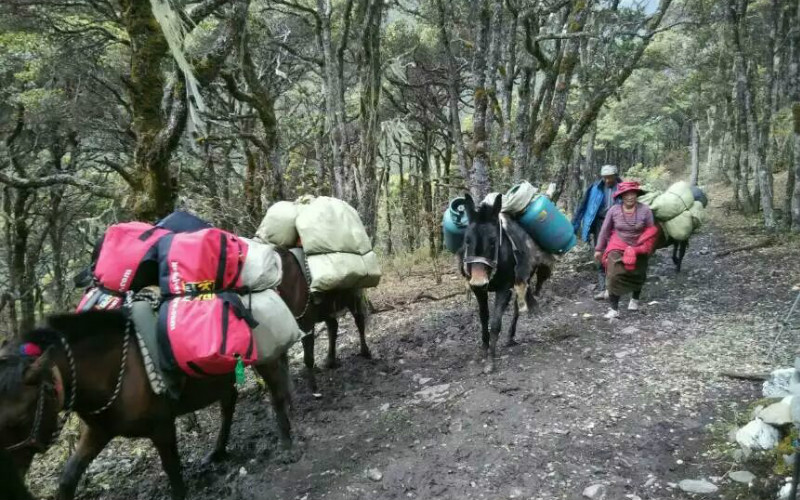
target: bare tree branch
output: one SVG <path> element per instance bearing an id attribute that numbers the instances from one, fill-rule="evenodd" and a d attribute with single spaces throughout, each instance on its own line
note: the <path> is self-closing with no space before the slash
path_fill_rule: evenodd
<path id="1" fill-rule="evenodd" d="M 0 171 L 0 183 L 19 189 L 33 189 L 47 187 L 61 184 L 64 185 L 69 185 L 83 189 L 93 194 L 104 198 L 113 199 L 118 199 L 118 193 L 104 189 L 89 181 L 77 178 L 67 174 L 51 174 L 51 175 L 34 179 L 29 179 L 17 176 Z"/>

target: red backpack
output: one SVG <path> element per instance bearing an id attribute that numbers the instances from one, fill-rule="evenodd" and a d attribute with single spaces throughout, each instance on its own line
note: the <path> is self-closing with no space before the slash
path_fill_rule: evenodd
<path id="1" fill-rule="evenodd" d="M 216 228 L 208 228 L 196 232 L 171 234 L 161 239 L 158 244 L 159 274 L 159 282 L 162 292 L 167 296 L 204 294 L 215 291 L 234 290 L 242 287 L 241 274 L 247 252 L 247 245 L 234 235 Z"/>
<path id="2" fill-rule="evenodd" d="M 136 221 L 116 224 L 109 227 L 94 251 L 93 258 L 92 272 L 94 287 L 87 291 L 77 309 L 78 312 L 93 309 L 114 309 L 121 306 L 121 298 L 127 291 L 136 291 L 158 282 L 157 242 L 164 236 L 170 234 L 170 231 L 144 223 Z"/>
<path id="3" fill-rule="evenodd" d="M 123 304 L 124 298 L 117 294 L 110 294 L 96 287 L 92 287 L 85 292 L 76 309 L 76 312 L 82 312 L 92 310 L 111 310 L 120 308 Z"/>
<path id="4" fill-rule="evenodd" d="M 176 297 L 162 304 L 159 312 L 158 327 L 159 341 L 166 358 L 173 366 L 194 377 L 229 374 L 234 371 L 238 355 L 245 365 L 254 364 L 258 356 L 251 329 L 257 325 L 242 303 L 240 297 L 232 293 L 221 293 L 195 296 Z"/>

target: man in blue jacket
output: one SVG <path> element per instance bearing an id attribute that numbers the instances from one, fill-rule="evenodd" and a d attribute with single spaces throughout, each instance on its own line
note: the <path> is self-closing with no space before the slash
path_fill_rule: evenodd
<path id="1" fill-rule="evenodd" d="M 603 165 L 600 172 L 601 179 L 593 183 L 587 190 L 580 205 L 574 215 L 572 222 L 574 230 L 581 240 L 588 242 L 591 234 L 591 241 L 593 246 L 597 244 L 597 237 L 604 222 L 607 211 L 615 203 L 621 202 L 621 199 L 615 200 L 613 194 L 618 184 L 621 180 L 618 175 L 618 168 L 613 165 Z M 598 292 L 594 298 L 600 300 L 607 298 L 607 294 L 605 282 L 605 274 L 602 264 L 598 264 Z"/>

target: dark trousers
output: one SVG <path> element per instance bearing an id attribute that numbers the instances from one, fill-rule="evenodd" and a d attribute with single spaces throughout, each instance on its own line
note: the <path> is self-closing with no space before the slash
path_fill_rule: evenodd
<path id="1" fill-rule="evenodd" d="M 600 231 L 604 222 L 604 218 L 597 217 L 593 223 L 590 230 L 590 238 L 592 245 L 592 249 L 596 248 Z M 597 262 L 597 268 L 598 290 L 603 292 L 606 288 L 606 277 L 605 270 L 601 262 Z"/>

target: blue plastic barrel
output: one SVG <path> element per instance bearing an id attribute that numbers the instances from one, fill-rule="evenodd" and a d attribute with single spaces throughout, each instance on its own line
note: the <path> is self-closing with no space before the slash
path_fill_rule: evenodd
<path id="1" fill-rule="evenodd" d="M 463 196 L 452 200 L 443 215 L 442 224 L 444 243 L 445 248 L 450 252 L 455 253 L 460 250 L 463 244 L 464 235 L 468 224 L 465 202 Z"/>
<path id="2" fill-rule="evenodd" d="M 519 218 L 518 222 L 543 250 L 549 253 L 562 254 L 570 250 L 577 242 L 573 227 L 569 220 L 555 205 L 548 197 L 540 195 L 535 198 L 528 206 Z"/>

